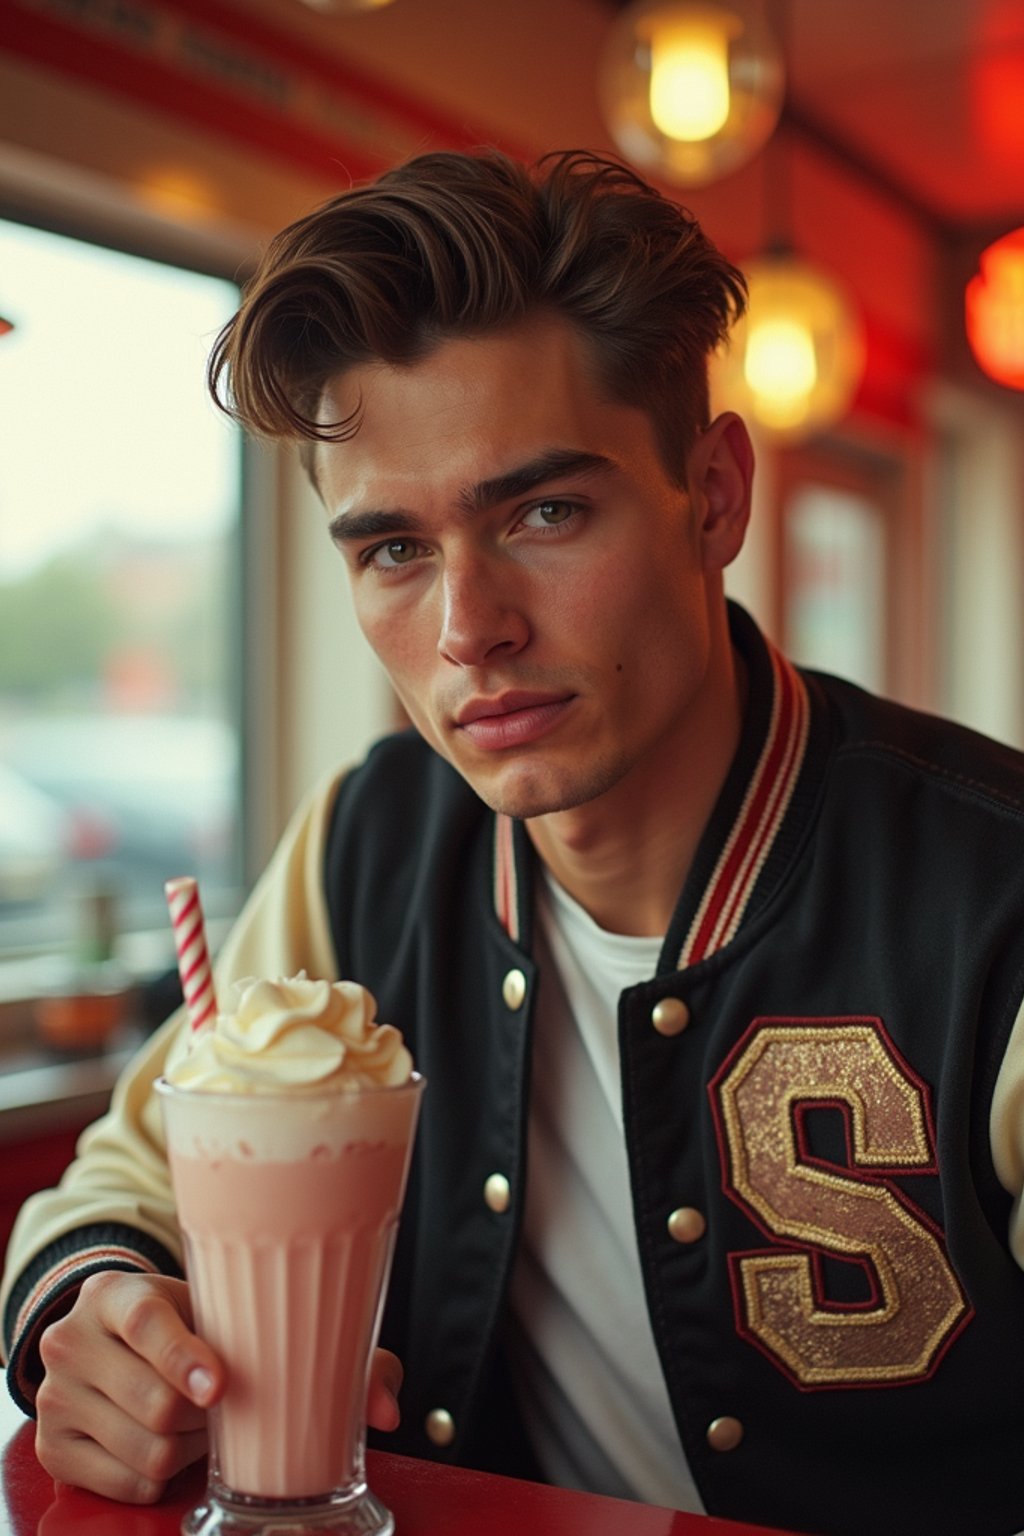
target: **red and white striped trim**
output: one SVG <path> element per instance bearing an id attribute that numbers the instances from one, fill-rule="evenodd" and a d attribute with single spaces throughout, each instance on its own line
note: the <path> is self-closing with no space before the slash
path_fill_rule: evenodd
<path id="1" fill-rule="evenodd" d="M 96 1246 L 79 1250 L 54 1266 L 37 1281 L 19 1309 L 15 1322 L 12 1336 L 18 1339 L 39 1306 L 66 1280 L 73 1277 L 79 1271 L 95 1269 L 98 1264 L 129 1263 L 137 1270 L 154 1274 L 160 1273 L 158 1266 L 131 1247 L 98 1243 Z"/>
<path id="2" fill-rule="evenodd" d="M 503 928 L 513 942 L 518 942 L 520 937 L 517 875 L 515 865 L 512 818 L 502 813 L 497 813 L 495 817 L 494 872 L 494 905 L 496 914 Z"/>
<path id="3" fill-rule="evenodd" d="M 806 687 L 793 665 L 771 645 L 767 646 L 773 669 L 773 703 L 768 732 L 739 814 L 717 864 L 681 950 L 678 963 L 680 969 L 696 964 L 728 943 L 737 932 L 761 870 L 769 854 L 798 780 L 806 748 L 810 711 Z"/>

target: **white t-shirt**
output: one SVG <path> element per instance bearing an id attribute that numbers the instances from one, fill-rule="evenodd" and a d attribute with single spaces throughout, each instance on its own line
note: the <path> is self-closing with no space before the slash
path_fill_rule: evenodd
<path id="1" fill-rule="evenodd" d="M 511 1286 L 514 1370 L 527 1428 L 544 1474 L 557 1484 L 699 1513 L 704 1510 L 681 1448 L 649 1322 L 636 1243 L 622 1116 L 617 1014 L 619 992 L 654 975 L 662 940 L 607 934 L 545 873 L 538 882 L 537 943 L 540 983 L 536 1007 L 528 1146 L 528 1179 L 522 1243 Z"/>

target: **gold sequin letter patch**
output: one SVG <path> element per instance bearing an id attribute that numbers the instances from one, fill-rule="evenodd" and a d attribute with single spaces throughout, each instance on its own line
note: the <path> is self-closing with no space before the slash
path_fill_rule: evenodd
<path id="1" fill-rule="evenodd" d="M 971 1314 L 938 1228 L 891 1183 L 891 1175 L 936 1173 L 928 1089 L 897 1053 L 878 1018 L 796 1019 L 758 1018 L 710 1086 L 729 1192 L 774 1243 L 770 1250 L 731 1255 L 737 1327 L 800 1387 L 807 1389 L 907 1383 L 927 1377 Z M 822 1107 L 839 1109 L 847 1122 L 848 1167 L 814 1158 L 803 1143 L 807 1112 Z M 870 1276 L 870 1300 L 853 1303 L 830 1302 L 823 1296 L 821 1265 L 824 1258 L 851 1260 Z"/>

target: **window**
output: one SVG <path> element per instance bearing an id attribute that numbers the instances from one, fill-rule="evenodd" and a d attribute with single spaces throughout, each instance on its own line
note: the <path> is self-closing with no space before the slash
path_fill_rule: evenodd
<path id="1" fill-rule="evenodd" d="M 784 650 L 800 664 L 838 674 L 862 686 L 918 707 L 928 707 L 932 658 L 924 621 L 928 578 L 914 442 L 823 437 L 814 442 L 781 451 L 776 466 L 778 624 Z"/>
<path id="2" fill-rule="evenodd" d="M 886 687 L 885 663 L 886 559 L 884 522 L 876 505 L 861 495 L 836 486 L 809 483 L 799 488 L 787 508 L 785 557 L 789 574 L 786 596 L 786 641 L 795 659 L 804 664 L 842 675 L 877 693 Z"/>
<path id="3" fill-rule="evenodd" d="M 106 946 L 108 929 L 135 932 L 166 927 L 162 881 L 177 873 L 198 875 L 208 915 L 228 914 L 237 904 L 241 882 L 240 528 L 242 453 L 238 434 L 205 397 L 204 365 L 214 334 L 237 305 L 238 288 L 228 280 L 0 219 L 0 311 L 16 328 L 0 339 L 0 761 L 0 956 Z"/>

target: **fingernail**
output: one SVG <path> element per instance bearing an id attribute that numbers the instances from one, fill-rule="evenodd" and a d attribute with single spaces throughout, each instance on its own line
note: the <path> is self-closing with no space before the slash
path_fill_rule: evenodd
<path id="1" fill-rule="evenodd" d="M 204 1405 L 212 1393 L 214 1388 L 213 1376 L 205 1368 L 195 1367 L 190 1372 L 187 1379 L 187 1388 L 192 1399 L 200 1406 Z"/>

